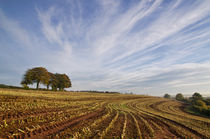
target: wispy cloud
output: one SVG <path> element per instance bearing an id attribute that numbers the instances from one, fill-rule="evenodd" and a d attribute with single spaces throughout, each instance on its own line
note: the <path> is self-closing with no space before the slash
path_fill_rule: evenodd
<path id="1" fill-rule="evenodd" d="M 89 3 L 71 0 L 61 4 L 53 4 L 46 7 L 42 7 L 38 4 L 35 8 L 40 32 L 35 34 L 31 33 L 36 30 L 27 30 L 15 20 L 6 16 L 3 11 L 0 11 L 0 27 L 26 46 L 32 46 L 31 50 L 43 56 L 37 59 L 37 63 L 31 65 L 37 65 L 41 59 L 41 64 L 46 65 L 48 69 L 54 72 L 65 72 L 69 74 L 73 83 L 73 89 L 102 90 L 131 91 L 138 93 L 150 93 L 155 95 L 159 95 L 165 93 L 175 93 L 183 90 L 185 92 L 202 91 L 206 92 L 210 91 L 210 87 L 205 87 L 209 82 L 210 69 L 209 65 L 210 59 L 209 53 L 210 35 L 210 9 L 208 5 L 210 5 L 210 1 L 206 0 L 202 1 L 192 1 L 176 0 L 172 1 L 154 0 L 131 1 L 101 0 L 92 1 Z M 38 49 L 43 49 L 40 53 Z"/>

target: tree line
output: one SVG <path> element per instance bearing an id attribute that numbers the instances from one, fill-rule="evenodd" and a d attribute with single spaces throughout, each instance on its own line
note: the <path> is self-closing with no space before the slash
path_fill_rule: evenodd
<path id="1" fill-rule="evenodd" d="M 65 74 L 55 73 L 56 74 L 47 71 L 47 69 L 42 67 L 34 67 L 36 68 L 28 69 L 26 72 L 23 77 L 23 80 L 21 82 L 24 88 L 28 88 L 28 85 L 36 83 L 36 89 L 39 89 L 40 84 L 46 85 L 47 87 L 47 89 L 48 91 L 50 86 L 55 92 L 58 88 L 61 91 L 63 91 L 65 87 L 66 88 L 72 87 L 71 81 L 69 77 Z"/>
<path id="2" fill-rule="evenodd" d="M 210 116 L 210 98 L 208 98 L 204 99 L 202 95 L 199 93 L 195 92 L 192 96 L 193 97 L 188 98 L 184 98 L 184 96 L 180 93 L 176 94 L 175 98 L 176 100 L 184 102 L 190 104 L 189 110 L 194 111 L 197 113 L 202 114 L 208 116 Z M 169 94 L 165 94 L 164 97 L 167 98 L 171 98 L 171 96 Z"/>

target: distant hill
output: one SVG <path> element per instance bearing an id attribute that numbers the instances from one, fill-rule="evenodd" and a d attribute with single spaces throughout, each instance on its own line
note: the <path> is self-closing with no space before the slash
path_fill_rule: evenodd
<path id="1" fill-rule="evenodd" d="M 22 87 L 14 86 L 2 84 L 0 84 L 0 88 L 4 88 L 17 89 L 24 89 Z"/>
<path id="2" fill-rule="evenodd" d="M 4 88 L 13 89 L 18 89 L 31 90 L 37 90 L 34 88 L 27 88 L 27 89 L 22 87 L 9 85 L 1 84 L 0 83 L 0 88 Z M 39 88 L 39 90 L 43 90 L 50 91 L 52 90 L 48 90 L 44 88 Z"/>
<path id="3" fill-rule="evenodd" d="M 100 91 L 88 90 L 85 90 L 81 91 L 71 91 L 74 92 L 83 92 L 98 93 L 102 93 L 117 94 L 121 94 L 119 92 L 109 91 Z M 2 84 L 0 84 L 0 88 L 16 89 L 26 89 L 22 87 L 8 85 Z M 48 90 L 44 88 L 39 88 L 39 90 L 50 91 L 52 90 Z M 34 88 L 28 88 L 28 90 L 37 90 Z"/>

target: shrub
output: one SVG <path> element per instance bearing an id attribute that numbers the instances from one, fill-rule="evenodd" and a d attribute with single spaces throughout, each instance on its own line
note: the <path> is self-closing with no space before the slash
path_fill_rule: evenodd
<path id="1" fill-rule="evenodd" d="M 179 92 L 176 96 L 176 100 L 183 101 L 184 99 L 183 95 L 180 93 Z"/>
<path id="2" fill-rule="evenodd" d="M 210 116 L 210 107 L 206 105 L 206 103 L 205 102 L 201 100 L 198 100 L 194 102 L 193 106 L 194 110 L 201 114 L 203 114 L 207 116 Z"/>
<path id="3" fill-rule="evenodd" d="M 172 97 L 168 94 L 166 94 L 165 93 L 164 98 L 170 98 Z"/>
<path id="4" fill-rule="evenodd" d="M 196 100 L 194 105 L 201 106 L 199 107 L 207 108 L 206 103 L 201 100 Z"/>
<path id="5" fill-rule="evenodd" d="M 28 90 L 29 88 L 30 87 L 25 84 L 22 84 L 23 88 Z"/>
<path id="6" fill-rule="evenodd" d="M 203 100 L 203 99 L 202 95 L 196 92 L 192 95 L 192 97 L 194 101 L 199 100 Z"/>

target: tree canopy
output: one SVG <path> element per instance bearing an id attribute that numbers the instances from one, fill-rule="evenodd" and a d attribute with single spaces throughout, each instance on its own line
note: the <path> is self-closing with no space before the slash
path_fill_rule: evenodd
<path id="1" fill-rule="evenodd" d="M 203 100 L 203 99 L 202 95 L 196 92 L 192 95 L 192 97 L 194 101 L 199 100 Z"/>
<path id="2" fill-rule="evenodd" d="M 49 77 L 50 78 L 48 73 L 47 69 L 46 69 L 42 67 L 35 67 L 37 68 L 30 69 L 27 71 L 26 72 L 22 81 L 21 84 L 31 84 L 36 83 L 36 85 L 37 83 L 36 88 L 39 89 L 39 84 L 41 83 L 45 85 L 47 85 L 49 81 Z"/>
<path id="3" fill-rule="evenodd" d="M 51 85 L 52 89 L 53 90 L 57 90 L 58 87 L 60 91 L 61 90 L 64 90 L 64 88 L 68 88 L 72 86 L 70 79 L 66 74 L 62 74 L 56 73 L 56 74 L 46 71 L 48 70 L 42 67 L 35 67 L 37 68 L 28 69 L 24 75 L 23 80 L 22 79 L 21 84 L 24 86 L 30 84 L 36 83 L 36 89 L 40 89 L 39 88 L 40 83 L 47 86 L 47 88 L 48 90 Z"/>
<path id="4" fill-rule="evenodd" d="M 183 95 L 180 93 L 178 93 L 175 98 L 177 99 L 175 100 L 183 101 L 184 99 Z"/>
<path id="5" fill-rule="evenodd" d="M 164 98 L 170 98 L 172 97 L 168 94 L 166 94 L 165 93 Z"/>
<path id="6" fill-rule="evenodd" d="M 49 73 L 50 77 L 49 81 L 47 85 L 47 88 L 48 90 L 50 85 L 52 88 L 52 90 L 57 90 L 57 87 L 58 81 L 55 75 L 56 74 L 54 74 L 50 72 Z"/>
<path id="7" fill-rule="evenodd" d="M 64 88 L 68 88 L 72 86 L 71 83 L 70 79 L 69 78 L 66 74 L 62 74 L 56 73 L 55 76 L 57 81 L 58 81 L 57 85 L 57 89 L 58 87 L 60 91 L 64 90 Z"/>

